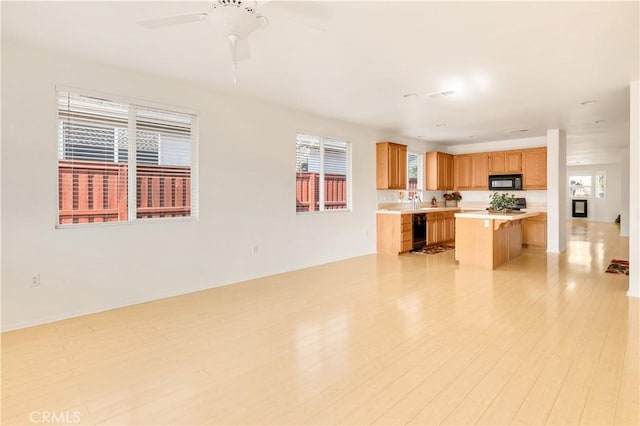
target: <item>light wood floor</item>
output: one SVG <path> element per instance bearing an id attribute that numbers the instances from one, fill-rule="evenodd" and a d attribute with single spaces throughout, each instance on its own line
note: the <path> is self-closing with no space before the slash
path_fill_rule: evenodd
<path id="1" fill-rule="evenodd" d="M 2 334 L 2 424 L 41 424 L 45 411 L 68 416 L 63 423 L 98 424 L 624 424 L 639 424 L 639 300 L 626 297 L 628 277 L 603 273 L 611 258 L 628 258 L 627 240 L 619 237 L 616 225 L 573 221 L 568 251 L 561 255 L 546 254 L 543 250 L 525 249 L 522 256 L 492 272 L 455 266 L 452 251 L 434 256 L 410 254 L 397 257 L 371 255 L 272 277 Z"/>

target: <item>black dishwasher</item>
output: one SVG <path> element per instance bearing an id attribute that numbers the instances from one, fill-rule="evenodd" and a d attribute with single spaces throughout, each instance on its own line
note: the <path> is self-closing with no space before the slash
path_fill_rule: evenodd
<path id="1" fill-rule="evenodd" d="M 421 249 L 426 245 L 427 222 L 426 213 L 422 213 L 420 214 L 413 214 L 412 223 L 412 249 L 417 250 Z"/>

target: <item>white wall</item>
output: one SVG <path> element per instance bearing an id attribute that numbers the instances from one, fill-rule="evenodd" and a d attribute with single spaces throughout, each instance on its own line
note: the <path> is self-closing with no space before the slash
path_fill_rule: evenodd
<path id="1" fill-rule="evenodd" d="M 622 210 L 622 188 L 623 184 L 620 164 L 604 164 L 600 165 L 576 166 L 568 166 L 567 171 L 568 177 L 575 176 L 592 176 L 592 192 L 593 196 L 588 200 L 588 220 L 593 221 L 606 222 L 613 223 Z M 595 198 L 595 177 L 602 172 L 605 172 L 606 180 L 605 198 Z M 572 219 L 571 200 L 570 193 L 567 199 L 567 218 Z"/>
<path id="2" fill-rule="evenodd" d="M 629 255 L 630 267 L 628 295 L 633 297 L 640 298 L 640 81 L 637 80 L 630 83 L 630 128 L 629 173 Z"/>
<path id="3" fill-rule="evenodd" d="M 446 152 L 453 154 L 462 154 L 482 152 L 487 152 L 507 150 L 513 150 L 529 148 L 542 147 L 547 145 L 547 138 L 543 136 L 541 137 L 530 137 L 526 138 L 502 140 L 471 144 L 464 144 L 448 146 Z"/>
<path id="4" fill-rule="evenodd" d="M 2 48 L 2 329 L 6 330 L 216 286 L 375 252 L 375 141 L 389 137 L 376 130 L 252 100 L 222 94 L 177 82 L 111 67 L 51 52 L 5 42 Z M 200 219 L 196 221 L 120 224 L 56 230 L 56 84 L 193 109 L 200 111 L 199 148 Z M 347 140 L 353 143 L 353 212 L 295 215 L 295 135 L 298 130 Z M 40 273 L 41 287 L 30 288 L 31 276 Z M 258 244 L 257 255 L 250 252 L 253 245 Z"/>

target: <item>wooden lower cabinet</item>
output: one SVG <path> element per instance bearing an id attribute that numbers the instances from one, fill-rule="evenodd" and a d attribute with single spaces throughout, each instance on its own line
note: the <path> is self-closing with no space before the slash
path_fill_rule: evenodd
<path id="1" fill-rule="evenodd" d="M 546 248 L 547 244 L 547 213 L 541 213 L 540 215 L 526 219 L 523 223 L 522 228 L 522 241 L 523 245 Z"/>
<path id="2" fill-rule="evenodd" d="M 454 213 L 459 212 L 459 210 L 453 211 L 431 213 L 427 213 L 427 245 L 431 245 L 454 240 L 455 238 L 455 222 Z"/>
<path id="3" fill-rule="evenodd" d="M 397 254 L 410 251 L 412 247 L 412 214 L 385 214 L 377 213 L 377 253 Z"/>

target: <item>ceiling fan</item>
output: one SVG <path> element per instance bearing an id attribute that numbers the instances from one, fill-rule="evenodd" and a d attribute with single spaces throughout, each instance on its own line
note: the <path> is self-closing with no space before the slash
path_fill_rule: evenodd
<path id="1" fill-rule="evenodd" d="M 211 11 L 178 15 L 141 21 L 137 24 L 149 29 L 155 29 L 174 25 L 185 24 L 202 21 L 209 21 L 227 38 L 230 49 L 231 55 L 234 84 L 237 84 L 237 62 L 251 59 L 248 37 L 255 30 L 268 25 L 268 19 L 259 13 L 268 3 L 276 4 L 270 0 L 211 0 Z M 306 10 L 302 13 L 320 20 L 328 17 L 326 10 L 319 8 L 317 2 L 313 9 Z M 307 25 L 317 29 L 317 25 Z"/>

